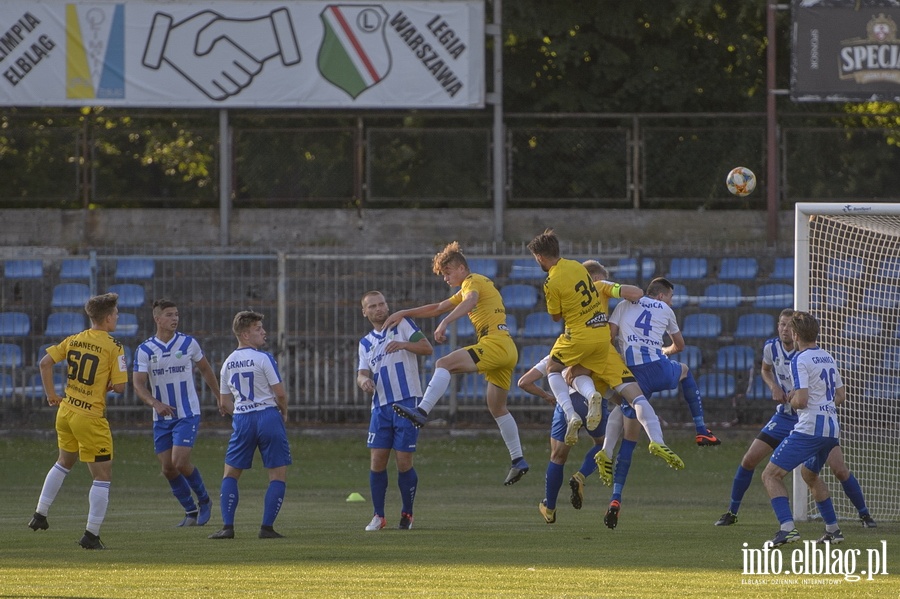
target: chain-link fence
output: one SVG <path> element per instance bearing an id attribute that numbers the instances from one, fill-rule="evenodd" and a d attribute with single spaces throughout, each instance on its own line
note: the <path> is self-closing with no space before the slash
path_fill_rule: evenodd
<path id="1" fill-rule="evenodd" d="M 766 139 L 764 114 L 588 115 L 507 115 L 505 141 L 507 207 L 559 206 L 597 208 L 766 208 Z M 330 116 L 236 115 L 231 119 L 232 195 L 235 207 L 275 206 L 333 208 L 370 205 L 381 208 L 493 206 L 492 126 L 484 112 L 465 116 Z M 0 120 L 0 205 L 11 207 L 155 206 L 218 208 L 218 126 L 212 114 L 124 116 L 105 111 L 101 122 L 84 119 L 84 127 L 59 126 L 17 113 Z M 862 115 L 782 115 L 778 160 L 782 209 L 789 209 L 796 201 L 816 199 L 883 201 L 896 198 L 900 174 L 897 130 Z M 759 178 L 758 192 L 737 200 L 725 190 L 724 175 L 738 164 L 753 169 Z"/>

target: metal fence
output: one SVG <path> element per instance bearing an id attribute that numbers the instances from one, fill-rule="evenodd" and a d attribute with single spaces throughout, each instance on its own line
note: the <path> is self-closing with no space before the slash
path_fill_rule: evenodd
<path id="1" fill-rule="evenodd" d="M 248 308 L 264 313 L 270 351 L 277 357 L 288 392 L 291 417 L 295 422 L 367 422 L 371 400 L 355 386 L 358 340 L 371 327 L 361 312 L 360 298 L 371 289 L 382 290 L 393 310 L 438 301 L 450 293 L 442 279 L 430 272 L 431 254 L 375 255 L 336 254 L 323 247 L 312 253 L 173 255 L 95 251 L 85 255 L 37 258 L 40 267 L 26 276 L 7 263 L 2 281 L 2 324 L 8 314 L 24 314 L 29 324 L 25 330 L 0 327 L 0 423 L 26 422 L 47 410 L 37 364 L 46 346 L 86 327 L 82 308 L 86 295 L 111 291 L 120 292 L 120 330 L 115 334 L 125 346 L 129 363 L 138 344 L 156 332 L 150 308 L 154 299 L 165 297 L 178 302 L 181 330 L 196 337 L 216 370 L 236 345 L 230 329 L 234 313 Z M 508 309 L 509 323 L 521 353 L 514 381 L 547 352 L 556 335 L 531 328 L 529 315 L 545 311 L 540 288 L 544 276 L 521 247 L 495 248 L 495 254 L 485 247 L 484 252 L 470 251 L 473 268 L 490 274 L 499 288 L 519 283 L 536 288 L 535 303 Z M 757 280 L 742 281 L 743 302 L 719 310 L 701 307 L 705 287 L 715 280 L 719 256 L 708 258 L 709 270 L 679 289 L 678 315 L 682 322 L 696 312 L 716 312 L 723 328 L 711 337 L 691 339 L 690 357 L 696 377 L 722 371 L 716 357 L 720 346 L 733 343 L 739 317 L 750 312 L 777 313 L 781 305 L 760 310 L 753 305 Z M 755 379 L 754 366 L 743 363 L 731 369 L 729 388 L 707 388 L 706 408 L 710 421 L 759 421 L 768 417 L 768 402 L 746 399 Z M 598 251 L 582 247 L 567 253 L 575 258 L 596 258 L 607 264 L 618 280 L 643 286 L 653 276 L 667 273 L 672 265 L 668 254 L 638 256 L 613 249 Z M 459 376 L 435 414 L 460 424 L 490 422 L 484 403 L 485 381 L 477 375 Z M 513 386 L 509 406 L 522 422 L 549 423 L 552 413 L 543 401 L 525 394 Z M 111 419 L 146 419 L 148 413 L 129 387 L 125 394 L 108 399 Z M 689 412 L 677 392 L 654 400 L 668 422 L 690 424 Z M 435 347 L 435 356 L 474 340 L 462 322 L 447 345 Z M 777 260 L 771 249 L 752 252 L 767 277 Z M 79 317 L 71 330 L 48 330 L 60 313 Z M 434 357 L 422 361 L 421 376 L 425 384 L 433 371 Z M 760 357 L 762 339 L 773 331 L 762 331 L 757 339 L 744 339 Z M 198 378 L 206 410 L 214 414 L 214 402 Z M 418 323 L 429 336 L 439 321 L 427 319 Z M 136 263 L 151 268 L 142 270 L 127 267 Z"/>
<path id="2" fill-rule="evenodd" d="M 506 116 L 506 203 L 509 208 L 543 206 L 614 208 L 764 208 L 766 204 L 766 143 L 764 114 L 512 114 Z M 487 113 L 348 116 L 235 112 L 231 118 L 232 192 L 234 207 L 278 206 L 343 208 L 368 205 L 380 207 L 492 207 L 492 127 Z M 95 122 L 84 116 L 82 127 L 59 126 L 45 115 L 14 113 L 0 117 L 0 207 L 36 207 L 141 206 L 217 208 L 218 204 L 218 131 L 214 113 L 169 114 L 162 111 L 137 116 L 105 109 Z M 862 115 L 830 114 L 787 114 L 780 116 L 778 168 L 782 209 L 790 209 L 794 202 L 819 199 L 878 201 L 897 198 L 900 176 L 897 128 L 890 122 Z M 723 176 L 737 164 L 751 168 L 759 177 L 759 190 L 749 198 L 737 199 L 726 192 Z"/>

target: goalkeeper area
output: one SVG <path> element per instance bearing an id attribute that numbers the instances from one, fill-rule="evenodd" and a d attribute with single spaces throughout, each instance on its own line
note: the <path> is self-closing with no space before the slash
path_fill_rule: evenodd
<path id="1" fill-rule="evenodd" d="M 900 521 L 900 350 L 900 204 L 831 204 L 799 203 L 796 208 L 795 237 L 795 308 L 813 313 L 820 322 L 819 344 L 836 358 L 847 393 L 847 401 L 839 410 L 841 432 L 840 441 L 848 467 L 864 487 L 868 508 L 880 520 Z M 857 512 L 829 469 L 822 470 L 839 518 L 852 518 Z M 819 517 L 815 505 L 799 475 L 794 472 L 795 518 Z"/>
<path id="2" fill-rule="evenodd" d="M 372 514 L 366 429 L 357 427 L 289 431 L 294 463 L 288 470 L 286 500 L 275 524 L 285 539 L 257 539 L 267 479 L 259 461 L 241 477 L 234 540 L 214 541 L 206 538 L 220 524 L 220 508 L 215 498 L 211 522 L 204 527 L 174 528 L 184 513 L 160 473 L 149 431 L 114 431 L 116 452 L 109 508 L 101 533 L 106 551 L 86 551 L 75 545 L 85 525 L 90 478 L 83 463 L 72 470 L 49 513 L 50 530 L 35 532 L 27 527 L 45 475 L 57 452 L 52 434 L 0 435 L 0 451 L 5 457 L 0 488 L 0 597 L 182 598 L 341 597 L 364 599 L 390 597 L 592 597 L 651 598 L 696 596 L 699 592 L 717 597 L 897 597 L 900 593 L 900 527 L 890 522 L 871 530 L 842 520 L 846 541 L 835 548 L 845 557 L 858 550 L 856 572 L 867 569 L 867 552 L 886 556 L 885 573 L 850 582 L 842 574 L 754 574 L 747 571 L 748 549 L 759 550 L 779 527 L 758 475 L 747 493 L 736 526 L 713 526 L 727 500 L 734 471 L 756 431 L 727 432 L 720 447 L 698 448 L 688 431 L 667 431 L 667 440 L 685 461 L 686 469 L 676 472 L 649 454 L 643 440 L 635 452 L 616 530 L 602 525 L 611 492 L 594 474 L 586 483 L 583 509 L 572 508 L 566 484 L 558 499 L 556 524 L 546 525 L 536 508 L 544 495 L 544 473 L 549 456 L 548 431 L 523 430 L 523 446 L 533 468 L 516 486 L 501 485 L 509 462 L 500 437 L 492 431 L 463 432 L 424 427 L 414 462 L 419 478 L 413 530 L 397 531 L 400 502 L 394 463 L 388 466 L 387 528 L 377 532 L 363 531 Z M 217 495 L 229 428 L 211 419 L 203 425 L 192 458 L 204 475 L 211 495 Z M 578 468 L 590 444 L 583 434 L 565 466 L 566 478 Z M 822 535 L 822 522 L 798 522 L 802 540 L 811 541 Z M 803 542 L 781 549 L 784 567 L 792 567 L 791 556 Z M 363 495 L 365 502 L 346 502 L 353 491 Z"/>

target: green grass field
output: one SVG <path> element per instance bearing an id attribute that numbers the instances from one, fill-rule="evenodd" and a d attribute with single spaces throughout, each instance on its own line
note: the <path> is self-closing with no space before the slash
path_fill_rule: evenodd
<path id="1" fill-rule="evenodd" d="M 546 525 L 537 512 L 549 450 L 545 431 L 523 431 L 523 440 L 532 471 L 513 487 L 501 486 L 508 465 L 505 449 L 495 429 L 466 435 L 424 428 L 415 464 L 420 478 L 414 530 L 398 531 L 399 502 L 395 471 L 389 470 L 388 528 L 373 534 L 362 530 L 371 518 L 371 503 L 346 503 L 351 491 L 369 498 L 365 430 L 292 432 L 294 463 L 289 473 L 286 501 L 275 526 L 286 539 L 257 539 L 266 477 L 260 464 L 242 476 L 234 541 L 213 541 L 206 538 L 221 523 L 217 500 L 209 526 L 176 530 L 181 511 L 160 474 L 149 435 L 118 432 L 110 506 L 102 532 L 107 551 L 84 551 L 75 544 L 85 525 L 89 476 L 85 466 L 79 464 L 69 476 L 50 513 L 51 529 L 35 533 L 26 527 L 46 473 L 56 457 L 55 437 L 7 434 L 0 436 L 0 533 L 0 597 L 556 597 L 760 597 L 783 596 L 900 597 L 900 524 L 884 522 L 878 529 L 865 529 L 850 521 L 841 523 L 847 540 L 839 550 L 861 549 L 857 573 L 866 567 L 866 551 L 887 543 L 887 573 L 871 581 L 847 582 L 841 576 L 743 575 L 742 543 L 757 549 L 778 529 L 757 473 L 735 527 L 721 528 L 711 525 L 727 507 L 733 473 L 754 432 L 725 431 L 721 447 L 698 449 L 687 431 L 666 431 L 671 446 L 682 456 L 688 468 L 677 473 L 646 453 L 643 443 L 636 451 L 618 528 L 610 531 L 601 523 L 611 492 L 592 476 L 587 487 L 584 510 L 575 511 L 568 502 L 568 484 L 560 494 L 557 524 Z M 204 430 L 193 454 L 212 494 L 217 497 L 227 436 L 224 431 Z M 588 442 L 583 438 L 571 455 L 565 478 L 577 469 Z M 799 523 L 804 540 L 820 536 L 822 523 Z M 783 559 L 789 567 L 791 544 Z"/>

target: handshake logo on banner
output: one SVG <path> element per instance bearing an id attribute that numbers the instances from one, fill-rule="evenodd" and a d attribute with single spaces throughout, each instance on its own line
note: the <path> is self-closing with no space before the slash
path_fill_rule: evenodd
<path id="1" fill-rule="evenodd" d="M 267 15 L 253 19 L 231 19 L 209 10 L 200 12 L 176 23 L 170 15 L 160 12 L 155 14 L 142 59 L 143 66 L 156 70 L 165 62 L 212 100 L 221 101 L 237 94 L 251 83 L 254 77 L 261 72 L 264 63 L 277 56 L 287 66 L 299 63 L 301 59 L 299 47 L 287 8 L 279 8 Z"/>

